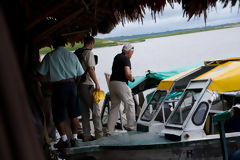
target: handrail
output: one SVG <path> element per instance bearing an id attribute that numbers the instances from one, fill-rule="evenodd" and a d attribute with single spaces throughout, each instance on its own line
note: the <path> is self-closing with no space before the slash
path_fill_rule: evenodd
<path id="1" fill-rule="evenodd" d="M 213 120 L 213 122 L 218 122 L 219 129 L 220 135 L 220 139 L 221 145 L 223 156 L 223 160 L 228 160 L 228 155 L 227 144 L 225 136 L 224 124 L 225 120 L 229 119 L 230 117 L 231 119 L 230 111 L 228 110 L 221 113 L 216 113 L 218 114 L 214 115 Z"/>
<path id="2" fill-rule="evenodd" d="M 219 122 L 224 121 L 231 118 L 230 111 L 228 110 L 220 113 L 216 113 L 213 118 L 213 122 Z"/>

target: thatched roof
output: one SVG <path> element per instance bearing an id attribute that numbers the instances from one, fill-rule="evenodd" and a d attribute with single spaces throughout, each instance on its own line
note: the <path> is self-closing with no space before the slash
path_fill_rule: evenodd
<path id="1" fill-rule="evenodd" d="M 217 0 L 33 0 L 23 0 L 22 2 L 25 9 L 26 22 L 25 28 L 29 35 L 33 40 L 34 43 L 39 47 L 46 45 L 50 45 L 52 37 L 58 34 L 65 36 L 71 43 L 82 40 L 85 35 L 89 33 L 95 35 L 98 33 L 109 33 L 118 23 L 122 22 L 123 24 L 127 21 L 131 22 L 136 21 L 142 22 L 146 9 L 148 8 L 152 11 L 152 16 L 155 17 L 159 12 L 163 12 L 165 6 L 168 2 L 174 9 L 174 3 L 178 3 L 182 5 L 183 12 L 189 19 L 194 16 L 198 16 L 203 15 L 206 20 L 207 14 L 207 9 L 216 5 Z M 230 2 L 233 7 L 236 4 L 237 0 L 218 0 L 226 5 Z"/>

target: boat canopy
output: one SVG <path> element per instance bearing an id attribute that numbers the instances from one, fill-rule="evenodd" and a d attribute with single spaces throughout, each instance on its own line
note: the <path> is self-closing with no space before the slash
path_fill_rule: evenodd
<path id="1" fill-rule="evenodd" d="M 147 100 L 148 104 L 143 110 L 140 114 L 140 118 L 138 122 L 139 123 L 146 125 L 150 125 L 158 115 L 163 107 L 162 112 L 167 112 L 170 110 L 170 106 L 174 106 L 177 101 L 182 94 L 184 90 L 187 86 L 191 79 L 193 79 L 207 72 L 215 67 L 216 66 L 203 66 L 199 67 L 195 67 L 191 69 L 186 70 L 171 77 L 161 81 L 160 82 L 157 88 L 157 91 L 154 91 L 147 95 Z M 165 113 L 162 113 L 162 117 L 160 121 L 164 123 L 168 116 L 165 117 Z M 146 123 L 146 121 L 148 122 L 150 123 Z"/>
<path id="2" fill-rule="evenodd" d="M 204 74 L 196 78 L 197 79 L 206 79 L 211 78 L 212 80 L 211 84 L 209 85 L 208 89 L 212 91 L 223 92 L 227 92 L 236 91 L 240 90 L 239 80 L 240 78 L 240 61 L 228 61 L 224 63 L 211 70 Z M 234 60 L 234 58 L 231 59 Z"/>
<path id="3" fill-rule="evenodd" d="M 195 69 L 202 65 L 202 63 L 197 63 L 193 64 L 185 66 L 172 70 L 164 72 L 151 72 L 149 69 L 147 74 L 143 76 L 135 76 L 135 81 L 133 82 L 128 81 L 128 86 L 132 89 L 133 89 L 138 86 L 141 86 L 143 88 L 148 89 L 153 88 L 158 86 L 160 81 L 164 80 L 168 78 L 182 73 L 183 72 L 189 73 L 187 71 L 191 72 L 190 71 Z M 184 75 L 183 73 L 182 75 Z M 143 86 L 141 85 L 145 85 Z M 164 88 L 163 90 L 165 90 Z M 134 93 L 134 90 L 133 91 Z"/>
<path id="4" fill-rule="evenodd" d="M 220 60 L 206 61 L 203 63 L 206 65 L 219 65 L 229 61 L 240 61 L 240 57 L 235 57 L 231 58 L 221 59 Z"/>
<path id="5" fill-rule="evenodd" d="M 186 71 L 180 73 L 169 78 L 162 80 L 159 84 L 157 88 L 157 90 L 170 90 L 174 82 L 185 75 L 192 72 L 198 68 L 198 67 L 194 68 L 193 68 Z"/>
<path id="6" fill-rule="evenodd" d="M 187 85 L 190 80 L 195 78 L 207 72 L 215 67 L 217 65 L 213 65 L 209 66 L 206 66 L 196 67 L 180 73 L 176 75 L 166 79 L 162 80 L 159 84 L 157 88 L 157 90 L 168 90 L 168 91 L 174 86 L 173 90 L 176 91 L 180 90 L 181 91 L 186 88 Z"/>
<path id="7" fill-rule="evenodd" d="M 138 76 L 134 77 L 135 79 L 135 81 L 133 82 L 128 81 L 128 86 L 131 88 L 133 93 L 136 94 L 145 90 L 157 87 L 158 83 L 164 79 L 168 78 L 179 73 L 181 71 L 175 70 L 172 71 L 164 72 L 150 72 L 148 73 L 144 76 Z"/>

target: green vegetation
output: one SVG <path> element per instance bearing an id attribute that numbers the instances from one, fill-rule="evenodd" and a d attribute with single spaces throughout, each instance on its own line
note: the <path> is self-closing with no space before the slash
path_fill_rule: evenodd
<path id="1" fill-rule="evenodd" d="M 97 39 L 96 37 L 95 42 L 95 48 L 97 48 L 109 46 L 114 46 L 119 45 L 119 42 L 115 41 L 111 41 L 106 39 Z M 69 43 L 64 47 L 69 51 L 74 51 L 79 48 L 83 47 L 83 44 L 81 43 L 75 43 L 75 45 L 73 46 Z M 40 49 L 40 54 L 45 54 L 53 50 L 54 49 L 49 47 L 45 47 Z"/>
<path id="2" fill-rule="evenodd" d="M 41 53 L 39 54 L 46 54 L 54 49 L 49 47 L 43 47 L 45 48 L 41 48 L 39 52 Z"/>
<path id="3" fill-rule="evenodd" d="M 236 25 L 230 25 L 215 27 L 211 28 L 195 29 L 186 30 L 177 32 L 169 33 L 160 34 L 147 36 L 136 38 L 131 39 L 127 40 L 124 40 L 124 42 L 132 42 L 130 43 L 138 42 L 142 42 L 146 40 L 147 39 L 157 38 L 169 36 L 179 35 L 186 34 L 201 32 L 215 30 L 230 28 L 231 28 L 235 27 L 240 26 L 240 24 Z"/>
<path id="4" fill-rule="evenodd" d="M 194 33 L 208 31 L 212 30 L 216 30 L 228 28 L 239 27 L 240 25 L 240 23 L 236 24 L 234 24 L 222 26 L 215 27 L 202 29 L 193 29 L 181 31 L 177 32 L 169 33 L 154 35 L 147 36 L 136 38 L 125 40 L 118 40 L 112 41 L 114 40 L 100 39 L 96 38 L 95 41 L 95 48 L 105 47 L 112 46 L 122 45 L 123 43 L 130 42 L 132 43 L 137 42 L 143 42 L 147 39 L 157 38 L 162 37 L 178 35 Z M 83 46 L 83 44 L 81 43 L 75 43 L 75 44 L 73 47 L 70 43 L 65 46 L 67 50 L 72 51 L 73 51 Z M 40 54 L 45 54 L 53 50 L 54 49 L 49 47 L 45 47 L 40 49 Z"/>

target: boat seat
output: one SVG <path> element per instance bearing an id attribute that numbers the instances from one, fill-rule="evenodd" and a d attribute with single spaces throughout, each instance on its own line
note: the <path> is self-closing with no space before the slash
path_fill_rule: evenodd
<path id="1" fill-rule="evenodd" d="M 170 110 L 171 106 L 169 105 L 167 104 L 169 103 L 165 103 L 164 105 L 164 109 L 165 121 L 166 121 L 171 113 L 171 108 Z M 163 123 L 164 123 L 163 120 L 163 115 L 161 110 L 160 110 L 156 118 L 155 119 L 155 120 L 160 122 Z"/>

